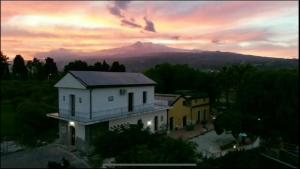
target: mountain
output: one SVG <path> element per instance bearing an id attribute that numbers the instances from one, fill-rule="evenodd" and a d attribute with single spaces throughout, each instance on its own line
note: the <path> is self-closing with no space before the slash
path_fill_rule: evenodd
<path id="1" fill-rule="evenodd" d="M 109 62 L 118 61 L 126 65 L 128 71 L 143 71 L 156 65 L 157 64 L 165 63 L 180 64 L 188 64 L 195 68 L 210 69 L 215 69 L 227 65 L 247 63 L 257 66 L 264 67 L 291 68 L 298 67 L 298 59 L 288 59 L 265 57 L 259 56 L 238 54 L 238 53 L 214 51 L 192 50 L 173 48 L 166 46 L 149 42 L 137 42 L 131 45 L 117 48 L 101 50 L 93 52 L 77 52 L 70 50 L 61 48 L 47 52 L 38 53 L 34 56 L 40 59 L 48 57 L 53 57 L 59 68 L 61 71 L 64 65 L 71 61 L 78 59 L 83 60 L 90 64 L 92 64 L 97 61 L 103 61 L 104 59 Z"/>
<path id="2" fill-rule="evenodd" d="M 190 52 L 190 50 L 181 49 L 173 48 L 158 44 L 156 44 L 149 42 L 141 42 L 139 41 L 131 45 L 117 48 L 101 50 L 93 52 L 77 52 L 79 53 L 66 49 L 62 48 L 55 50 L 50 51 L 48 52 L 44 52 L 36 53 L 35 56 L 36 57 L 40 59 L 43 59 L 47 57 L 51 57 L 55 59 L 56 60 L 65 60 L 63 59 L 71 60 L 81 58 L 89 59 L 92 58 L 104 58 L 102 57 L 118 58 L 122 57 L 123 58 L 132 57 L 150 54 L 166 52 Z"/>

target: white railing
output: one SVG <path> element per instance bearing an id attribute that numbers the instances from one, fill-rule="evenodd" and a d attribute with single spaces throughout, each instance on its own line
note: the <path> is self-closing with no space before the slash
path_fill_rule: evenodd
<path id="1" fill-rule="evenodd" d="M 121 107 L 117 108 L 109 109 L 94 111 L 90 114 L 90 112 L 83 112 L 75 111 L 75 113 L 73 117 L 71 114 L 71 110 L 69 109 L 59 109 L 59 113 L 58 116 L 64 118 L 66 118 L 72 120 L 83 122 L 104 121 L 114 119 L 127 117 L 134 116 L 155 111 L 163 110 L 167 108 L 168 107 L 161 104 L 154 103 L 150 104 L 146 104 L 134 106 L 133 107 L 132 111 L 128 111 L 128 107 Z"/>

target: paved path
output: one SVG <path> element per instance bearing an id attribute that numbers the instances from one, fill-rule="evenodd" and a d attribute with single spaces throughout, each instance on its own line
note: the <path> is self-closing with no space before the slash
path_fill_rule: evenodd
<path id="1" fill-rule="evenodd" d="M 206 133 L 206 134 L 194 138 L 190 140 L 198 145 L 197 150 L 200 152 L 206 151 L 211 152 L 217 152 L 221 151 L 220 146 L 231 142 L 236 140 L 235 139 L 232 135 L 233 134 L 225 134 L 225 132 L 221 133 L 223 134 L 217 135 L 216 133 L 213 129 L 212 131 Z"/>
<path id="2" fill-rule="evenodd" d="M 45 146 L 26 150 L 5 155 L 1 155 L 1 168 L 47 168 L 48 162 L 49 161 L 53 161 L 60 162 L 63 157 L 68 160 L 70 161 L 72 169 L 73 168 L 89 168 L 89 167 L 85 162 L 74 155 L 74 154 L 67 151 L 55 145 L 50 144 Z"/>

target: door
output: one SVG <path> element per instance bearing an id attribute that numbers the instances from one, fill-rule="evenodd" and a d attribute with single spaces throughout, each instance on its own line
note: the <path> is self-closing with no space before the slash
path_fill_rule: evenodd
<path id="1" fill-rule="evenodd" d="M 71 116 L 75 116 L 75 95 L 70 95 L 70 104 Z"/>
<path id="2" fill-rule="evenodd" d="M 133 110 L 133 93 L 128 93 L 128 112 L 134 111 Z"/>
<path id="3" fill-rule="evenodd" d="M 183 119 L 183 127 L 185 127 L 187 122 L 186 116 L 184 116 Z"/>
<path id="4" fill-rule="evenodd" d="M 175 118 L 171 117 L 169 122 L 170 126 L 169 125 L 170 130 L 173 130 L 173 123 L 174 119 Z"/>
<path id="5" fill-rule="evenodd" d="M 71 145 L 75 145 L 75 127 L 74 126 L 70 126 L 70 137 Z"/>
<path id="6" fill-rule="evenodd" d="M 154 121 L 154 130 L 157 131 L 158 129 L 158 118 L 159 117 L 155 116 Z"/>
<path id="7" fill-rule="evenodd" d="M 200 123 L 200 111 L 198 111 L 198 115 L 197 118 L 198 116 L 197 123 Z"/>

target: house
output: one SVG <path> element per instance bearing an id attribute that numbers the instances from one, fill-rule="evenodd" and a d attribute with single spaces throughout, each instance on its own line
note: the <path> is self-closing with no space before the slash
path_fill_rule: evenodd
<path id="1" fill-rule="evenodd" d="M 123 124 L 136 124 L 141 121 L 144 125 L 144 126 L 149 128 L 151 132 L 157 132 L 162 130 L 166 130 L 167 124 L 167 114 L 168 106 L 163 104 L 158 104 L 154 99 L 154 88 L 156 83 L 142 74 L 138 73 L 116 72 L 79 71 L 71 71 L 55 84 L 58 89 L 58 96 L 59 108 L 57 113 L 51 113 L 46 115 L 59 120 L 59 139 L 61 143 L 71 145 L 79 145 L 83 143 L 89 143 L 93 137 L 103 130 L 109 130 L 116 126 Z"/>
<path id="2" fill-rule="evenodd" d="M 210 98 L 206 95 L 197 93 L 199 94 L 188 94 L 190 95 L 182 94 L 155 94 L 155 99 L 163 100 L 167 104 L 171 107 L 173 108 L 168 111 L 167 117 L 168 115 L 168 130 L 173 130 L 183 128 L 188 125 L 191 124 L 198 124 L 205 121 L 209 123 L 212 119 L 210 112 L 209 99 Z"/>

